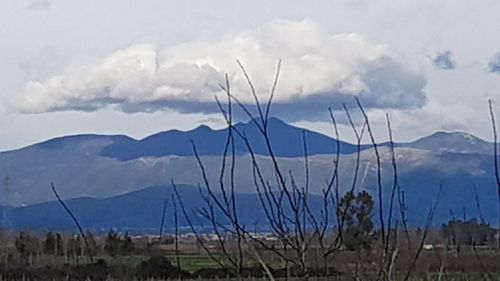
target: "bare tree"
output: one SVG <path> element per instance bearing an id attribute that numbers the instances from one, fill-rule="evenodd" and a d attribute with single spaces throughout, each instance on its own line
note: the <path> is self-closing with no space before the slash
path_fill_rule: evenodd
<path id="1" fill-rule="evenodd" d="M 241 278 L 245 263 L 245 252 L 255 256 L 265 272 L 270 273 L 270 267 L 258 252 L 258 248 L 282 259 L 289 279 L 291 267 L 295 274 L 306 279 L 310 276 L 311 268 L 318 268 L 318 261 L 310 255 L 313 248 L 321 251 L 323 274 L 330 275 L 330 263 L 334 256 L 345 249 L 345 224 L 351 200 L 345 201 L 348 206 L 340 206 L 342 192 L 339 181 L 340 153 L 340 144 L 336 140 L 331 176 L 321 191 L 322 205 L 318 214 L 310 205 L 310 159 L 306 132 L 302 133 L 304 173 L 304 183 L 298 183 L 293 172 L 283 169 L 273 147 L 269 126 L 269 116 L 282 62 L 278 63 L 276 75 L 266 103 L 261 102 L 253 84 L 244 66 L 238 61 L 240 69 L 248 84 L 254 103 L 250 106 L 243 103 L 232 93 L 227 75 L 225 84 L 220 86 L 227 98 L 225 103 L 215 96 L 219 109 L 226 123 L 228 133 L 221 160 L 219 179 L 215 186 L 210 180 L 203 162 L 197 150 L 196 143 L 192 143 L 193 150 L 203 181 L 203 186 L 199 192 L 205 205 L 194 212 L 207 221 L 217 238 L 217 253 L 209 248 L 185 209 L 174 182 L 172 184 L 183 214 L 202 247 L 217 263 L 230 269 L 237 277 Z M 362 128 L 358 128 L 354 123 L 349 109 L 344 104 L 344 111 L 356 138 L 357 148 L 353 173 L 347 192 L 352 194 L 359 185 L 358 180 L 361 158 L 363 135 L 367 131 L 377 165 L 376 176 L 380 248 L 374 252 L 382 255 L 375 260 L 377 280 L 393 280 L 396 265 L 400 244 L 398 232 L 401 227 L 408 243 L 408 248 L 415 251 L 406 269 L 408 279 L 422 250 L 439 198 L 439 193 L 428 214 L 424 230 L 416 249 L 412 248 L 406 220 L 406 207 L 398 176 L 396 156 L 390 119 L 386 115 L 392 173 L 392 185 L 389 191 L 389 201 L 387 212 L 384 203 L 384 183 L 382 177 L 382 161 L 378 143 L 376 142 L 369 118 L 360 101 L 356 98 L 357 107 L 363 118 Z M 234 139 L 241 141 L 251 162 L 253 184 L 268 226 L 281 245 L 271 245 L 241 224 L 237 211 L 234 174 L 236 163 Z M 241 128 L 234 126 L 233 118 L 234 104 L 250 119 L 262 139 L 266 149 L 267 159 L 271 164 L 274 182 L 265 177 L 262 163 L 258 160 L 251 141 Z M 329 111 L 336 139 L 339 140 L 338 124 L 331 108 Z M 396 202 L 399 206 L 400 219 L 395 222 L 394 210 Z M 226 235 L 232 237 L 236 247 L 229 247 L 230 242 L 225 239 Z M 356 261 L 356 269 L 366 269 L 366 264 Z M 357 253 L 362 261 L 361 252 Z"/>
<path id="2" fill-rule="evenodd" d="M 84 241 L 85 247 L 91 263 L 93 263 L 94 262 L 93 255 L 88 242 L 87 237 L 79 221 L 72 211 L 71 210 L 62 199 L 58 193 L 53 183 L 51 183 L 51 189 L 58 201 L 66 212 L 71 218 L 76 226 L 77 226 L 78 230 Z"/>
<path id="3" fill-rule="evenodd" d="M 498 140 L 495 115 L 493 108 L 493 104 L 492 100 L 489 100 L 489 111 L 491 119 L 491 123 L 493 132 L 493 150 L 494 166 L 494 170 L 497 189 L 497 199 L 498 197 L 497 206 L 497 220 L 498 218 L 497 225 L 498 230 L 497 233 L 497 250 L 500 250 L 500 177 L 498 163 L 498 147 L 497 149 Z"/>

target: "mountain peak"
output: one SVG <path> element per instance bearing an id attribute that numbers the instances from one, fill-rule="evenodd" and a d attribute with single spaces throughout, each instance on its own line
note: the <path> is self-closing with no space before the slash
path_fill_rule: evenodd
<path id="1" fill-rule="evenodd" d="M 269 117 L 268 120 L 268 125 L 275 126 L 286 126 L 293 127 L 284 121 L 276 117 Z M 261 119 L 258 117 L 252 120 L 249 120 L 245 122 L 239 122 L 235 125 L 244 126 L 254 126 L 256 121 L 259 125 L 262 124 Z"/>
<path id="2" fill-rule="evenodd" d="M 213 129 L 208 126 L 204 124 L 202 124 L 200 125 L 191 131 L 201 131 L 203 132 L 208 131 L 212 131 Z"/>
<path id="3" fill-rule="evenodd" d="M 437 131 L 429 136 L 428 136 L 421 139 L 429 138 L 433 138 L 441 140 L 445 139 L 449 139 L 449 140 L 453 139 L 458 141 L 461 140 L 471 142 L 485 142 L 485 141 L 474 135 L 470 133 L 461 131 L 453 131 L 449 132 L 445 131 Z"/>
<path id="4" fill-rule="evenodd" d="M 268 119 L 268 123 L 273 124 L 287 125 L 291 126 L 284 121 L 276 117 L 271 117 L 269 118 Z"/>
<path id="5" fill-rule="evenodd" d="M 450 153 L 478 153 L 482 154 L 491 152 L 491 145 L 487 142 L 469 133 L 460 131 L 453 131 L 449 132 L 445 131 L 437 131 L 432 134 L 407 144 L 409 146 L 413 148 L 424 149 L 437 153 L 449 152 Z"/>

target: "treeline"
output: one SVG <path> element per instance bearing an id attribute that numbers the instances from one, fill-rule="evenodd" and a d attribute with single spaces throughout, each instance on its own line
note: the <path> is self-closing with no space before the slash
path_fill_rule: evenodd
<path id="1" fill-rule="evenodd" d="M 447 246 L 455 246 L 459 252 L 462 246 L 489 246 L 493 249 L 496 245 L 496 236 L 497 230 L 493 228 L 485 222 L 478 221 L 477 219 L 461 220 L 454 219 L 441 226 L 441 232 Z"/>
<path id="2" fill-rule="evenodd" d="M 21 231 L 16 237 L 14 244 L 16 252 L 22 259 L 26 266 L 33 266 L 39 257 L 47 258 L 52 256 L 57 257 L 64 257 L 67 261 L 71 261 L 74 263 L 78 263 L 81 257 L 89 255 L 95 256 L 99 255 L 112 257 L 119 256 L 127 256 L 137 254 L 143 254 L 148 251 L 151 251 L 152 243 L 146 243 L 141 248 L 137 248 L 131 236 L 127 233 L 121 234 L 114 230 L 110 230 L 107 235 L 96 240 L 93 233 L 86 231 L 86 237 L 88 244 L 88 249 L 84 244 L 82 236 L 78 235 L 63 236 L 61 233 L 48 231 L 43 238 L 40 234 Z M 11 254 L 10 260 L 12 263 L 12 252 Z"/>

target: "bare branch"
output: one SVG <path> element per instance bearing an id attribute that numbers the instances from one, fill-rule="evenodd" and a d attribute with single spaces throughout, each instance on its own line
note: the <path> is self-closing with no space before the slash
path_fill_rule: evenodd
<path id="1" fill-rule="evenodd" d="M 87 252 L 89 256 L 90 262 L 93 263 L 94 261 L 92 253 L 90 249 L 89 243 L 82 227 L 77 218 L 71 210 L 67 205 L 62 199 L 58 193 L 56 189 L 54 184 L 51 182 L 51 189 L 58 201 L 69 216 L 70 216 L 74 223 L 77 227 L 84 241 Z"/>
<path id="2" fill-rule="evenodd" d="M 383 196 L 383 191 L 381 171 L 381 160 L 377 144 L 375 140 L 373 132 L 369 122 L 369 119 L 365 111 L 358 98 L 356 96 L 356 102 L 358 106 L 364 117 L 365 121 L 371 141 L 374 151 L 376 157 L 377 167 L 377 178 L 378 192 L 379 214 L 379 219 L 381 231 L 382 241 L 385 246 L 385 221 L 384 217 Z"/>
<path id="3" fill-rule="evenodd" d="M 500 179 L 498 163 L 498 151 L 497 147 L 498 141 L 496 123 L 492 100 L 489 100 L 489 111 L 491 119 L 491 123 L 493 132 L 493 148 L 494 166 L 494 170 L 497 189 L 497 217 L 498 221 L 497 222 L 497 250 L 500 250 Z"/>

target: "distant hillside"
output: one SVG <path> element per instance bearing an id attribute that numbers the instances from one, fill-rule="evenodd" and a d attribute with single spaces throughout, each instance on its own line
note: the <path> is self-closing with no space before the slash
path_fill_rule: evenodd
<path id="1" fill-rule="evenodd" d="M 196 143 L 210 181 L 217 185 L 221 163 L 220 156 L 227 132 L 223 130 L 213 130 L 205 126 L 186 132 L 168 131 L 151 136 L 142 140 L 135 140 L 126 136 L 78 135 L 57 138 L 16 150 L 0 153 L 0 175 L 2 179 L 8 178 L 8 186 L 0 184 L 0 204 L 13 206 L 30 205 L 53 200 L 49 182 L 54 182 L 62 196 L 68 199 L 85 197 L 96 198 L 106 198 L 140 190 L 148 186 L 166 186 L 173 178 L 180 184 L 195 186 L 203 181 L 196 159 L 192 156 L 191 139 Z M 471 185 L 476 184 L 481 196 L 491 197 L 490 189 L 494 187 L 492 145 L 469 134 L 439 132 L 409 143 L 397 143 L 398 170 L 406 191 L 415 190 L 415 197 L 420 193 L 433 194 L 441 181 L 455 192 L 451 197 L 457 209 L 471 200 Z M 292 172 L 297 183 L 303 184 L 305 177 L 303 156 L 302 129 L 288 125 L 273 117 L 269 123 L 273 146 L 278 156 L 278 163 L 285 173 Z M 327 180 L 331 177 L 336 140 L 324 135 L 306 130 L 308 144 L 311 190 L 315 194 L 320 194 Z M 236 188 L 239 193 L 255 193 L 251 162 L 240 139 L 237 143 Z M 275 179 L 268 153 L 253 123 L 239 123 L 238 128 L 245 132 L 252 143 L 264 177 L 272 183 Z M 360 189 L 375 190 L 376 163 L 372 147 L 366 144 L 362 149 L 359 182 Z M 341 191 L 346 190 L 350 183 L 356 162 L 355 145 L 340 141 L 341 152 L 339 178 Z M 382 158 L 384 184 L 389 187 L 392 181 L 390 154 L 386 144 L 380 144 L 380 154 Z M 423 199 L 418 204 L 424 205 L 429 203 Z"/>
<path id="2" fill-rule="evenodd" d="M 396 144 L 399 147 L 405 147 L 423 149 L 436 153 L 445 153 L 449 152 L 458 153 L 493 154 L 493 145 L 471 134 L 463 132 L 448 132 L 438 131 L 431 135 L 419 139 L 413 142 Z"/>
<path id="3" fill-rule="evenodd" d="M 140 232 L 157 233 L 160 225 L 163 203 L 167 200 L 167 206 L 165 232 L 173 232 L 173 206 L 171 199 L 173 191 L 170 186 L 157 186 L 143 189 L 138 191 L 103 199 L 81 198 L 68 200 L 67 204 L 71 208 L 85 228 L 94 231 L 106 231 L 112 228 L 130 232 Z M 77 231 L 73 222 L 57 201 L 50 202 L 23 207 L 10 208 L 10 227 L 14 230 L 40 230 Z M 442 223 L 451 219 L 452 214 L 458 217 L 476 218 L 480 217 L 474 201 L 469 199 L 474 197 L 473 189 L 462 190 L 459 195 L 453 186 L 445 184 L 434 221 L 434 226 L 438 226 Z M 423 225 L 431 202 L 435 199 L 437 187 L 423 185 L 421 189 L 406 189 L 406 198 L 408 210 L 407 216 L 410 227 L 418 227 Z M 236 199 L 240 223 L 253 230 L 270 230 L 257 194 L 236 194 Z M 186 186 L 178 186 L 186 210 L 197 227 L 209 229 L 210 224 L 195 215 L 194 210 L 205 206 L 197 188 Z M 480 197 L 484 218 L 494 225 L 496 221 L 495 207 L 496 198 L 483 193 Z M 312 212 L 319 218 L 322 205 L 322 198 L 316 195 L 311 195 L 309 199 Z M 181 231 L 190 232 L 190 228 L 179 208 L 179 224 Z M 375 214 L 373 218 L 374 223 L 379 224 Z M 3 214 L 4 208 L 0 208 L 0 215 L 5 218 Z M 399 212 L 395 211 L 395 216 L 399 218 Z M 494 187 L 489 190 L 480 190 L 494 192 Z M 2 227 L 7 227 L 4 220 Z M 332 207 L 330 212 L 334 211 Z"/>
<path id="4" fill-rule="evenodd" d="M 100 231 L 105 231 L 111 228 L 117 228 L 125 231 L 152 232 L 157 232 L 159 228 L 164 201 L 167 200 L 166 230 L 173 230 L 173 205 L 171 199 L 174 190 L 169 186 L 157 186 L 143 189 L 142 190 L 104 199 L 80 198 L 68 200 L 67 205 L 71 208 L 85 228 Z M 74 223 L 56 200 L 24 207 L 10 208 L 12 229 L 74 230 Z M 247 225 L 265 228 L 266 222 L 260 207 L 260 203 L 256 194 L 237 194 L 236 198 L 242 222 Z M 204 206 L 204 202 L 201 197 L 197 188 L 180 185 L 178 189 L 186 209 L 191 216 L 193 210 Z M 179 208 L 179 219 L 181 228 L 189 231 L 189 226 Z M 313 201 L 320 203 L 320 199 L 313 196 Z M 196 222 L 200 218 L 192 218 Z"/>
<path id="5" fill-rule="evenodd" d="M 170 155 L 185 156 L 194 156 L 191 141 L 195 142 L 199 155 L 222 155 L 228 132 L 227 129 L 213 130 L 207 126 L 202 125 L 193 130 L 185 132 L 174 130 L 159 133 L 140 140 L 127 139 L 123 138 L 103 148 L 100 155 L 123 160 L 129 160 L 147 156 L 157 157 Z M 303 155 L 303 131 L 306 135 L 309 155 L 326 154 L 336 153 L 337 142 L 339 142 L 340 153 L 347 154 L 356 151 L 356 146 L 345 142 L 339 141 L 322 134 L 289 125 L 276 118 L 270 118 L 268 125 L 271 141 L 275 155 L 279 157 L 299 157 Z M 255 154 L 268 156 L 269 152 L 261 135 L 253 121 L 246 123 L 239 123 L 235 125 L 238 130 L 246 134 Z M 235 152 L 240 155 L 247 153 L 246 146 L 240 137 L 235 136 Z"/>

